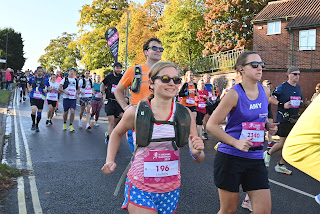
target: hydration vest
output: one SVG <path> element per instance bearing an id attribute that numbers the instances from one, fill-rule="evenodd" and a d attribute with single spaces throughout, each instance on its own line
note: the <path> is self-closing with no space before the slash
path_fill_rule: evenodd
<path id="1" fill-rule="evenodd" d="M 86 86 L 86 82 L 85 78 L 82 78 L 83 82 L 82 88 L 85 88 Z M 92 81 L 89 77 L 89 80 L 91 88 L 92 88 L 93 84 L 92 85 Z"/>
<path id="2" fill-rule="evenodd" d="M 69 86 L 69 82 L 68 77 L 63 78 L 65 79 L 63 86 L 63 89 L 65 89 Z M 78 90 L 78 82 L 76 78 L 75 77 L 76 85 L 76 90 Z"/>
<path id="3" fill-rule="evenodd" d="M 45 79 L 46 78 L 42 77 L 40 83 L 39 88 L 44 89 L 45 87 Z M 32 87 L 34 90 L 37 86 L 37 77 L 34 77 L 32 85 Z"/>
<path id="4" fill-rule="evenodd" d="M 182 147 L 188 144 L 188 140 L 190 132 L 190 128 L 191 118 L 189 113 L 187 109 L 182 105 L 176 102 L 176 109 L 173 121 L 159 121 L 155 120 L 153 113 L 149 104 L 147 101 L 140 101 L 137 107 L 136 112 L 135 121 L 136 143 L 137 147 L 144 147 L 148 146 L 151 142 L 155 142 L 172 141 L 173 147 L 176 151 L 177 147 Z M 152 136 L 154 124 L 155 123 L 174 125 L 175 137 L 173 138 L 168 138 L 152 139 Z"/>

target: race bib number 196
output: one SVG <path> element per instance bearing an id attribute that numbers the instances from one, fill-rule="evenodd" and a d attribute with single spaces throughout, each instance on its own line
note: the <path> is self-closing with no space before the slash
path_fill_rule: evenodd
<path id="1" fill-rule="evenodd" d="M 161 183 L 175 181 L 178 179 L 179 161 L 179 150 L 175 151 L 167 150 L 163 151 L 147 151 L 145 152 L 144 161 L 144 182 L 147 183 Z"/>

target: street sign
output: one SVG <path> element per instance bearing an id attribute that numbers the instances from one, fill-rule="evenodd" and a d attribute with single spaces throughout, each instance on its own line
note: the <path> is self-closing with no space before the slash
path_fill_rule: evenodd
<path id="1" fill-rule="evenodd" d="M 4 59 L 0 59 L 0 63 L 6 63 L 6 60 Z"/>

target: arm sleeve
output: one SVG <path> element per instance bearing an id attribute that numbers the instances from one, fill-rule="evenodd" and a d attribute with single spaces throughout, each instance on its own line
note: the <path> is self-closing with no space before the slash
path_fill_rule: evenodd
<path id="1" fill-rule="evenodd" d="M 299 119 L 291 131 L 285 142 L 282 153 L 285 160 L 292 165 L 302 171 L 314 178 L 320 181 L 320 127 L 319 123 L 320 119 L 320 97 L 317 97 L 305 111 Z"/>
<path id="2" fill-rule="evenodd" d="M 132 67 L 128 69 L 124 74 L 120 81 L 120 83 L 126 87 L 128 87 L 132 85 L 134 77 L 134 67 Z"/>

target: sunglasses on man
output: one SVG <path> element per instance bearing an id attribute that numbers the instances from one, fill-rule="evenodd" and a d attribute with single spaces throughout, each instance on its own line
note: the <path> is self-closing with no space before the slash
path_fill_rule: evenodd
<path id="1" fill-rule="evenodd" d="M 149 49 L 151 48 L 153 51 L 158 51 L 158 49 L 161 53 L 162 51 L 163 53 L 164 49 L 165 48 L 154 46 L 146 48 Z"/>
<path id="2" fill-rule="evenodd" d="M 296 75 L 300 76 L 300 73 L 290 73 L 293 74 L 294 76 L 298 76 Z"/>
<path id="3" fill-rule="evenodd" d="M 155 76 L 151 77 L 152 82 L 153 81 L 157 79 L 160 79 L 162 83 L 169 83 L 172 79 L 173 81 L 173 83 L 176 84 L 176 85 L 181 83 L 181 78 L 177 77 L 172 77 L 172 78 L 166 75 L 162 75 L 164 76 Z"/>
<path id="4" fill-rule="evenodd" d="M 250 62 L 242 65 L 245 66 L 250 64 L 252 68 L 258 68 L 259 64 L 262 68 L 265 68 L 265 63 L 264 62 L 260 62 L 252 61 L 254 62 Z"/>

